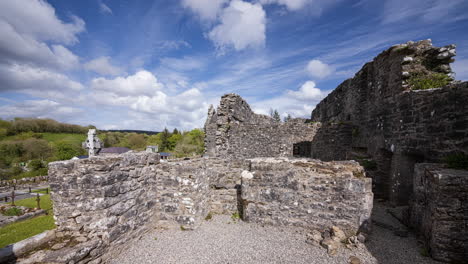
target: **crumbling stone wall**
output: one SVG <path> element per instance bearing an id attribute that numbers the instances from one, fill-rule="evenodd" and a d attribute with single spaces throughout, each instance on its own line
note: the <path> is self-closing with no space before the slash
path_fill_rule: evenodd
<path id="1" fill-rule="evenodd" d="M 242 172 L 242 188 L 243 218 L 248 221 L 277 225 L 291 225 L 324 230 L 332 225 L 339 226 L 350 235 L 354 235 L 359 231 L 368 231 L 373 202 L 373 196 L 370 178 L 365 178 L 363 168 L 356 162 L 352 161 L 332 162 L 328 163 L 307 159 L 299 159 L 289 160 L 285 158 L 257 158 L 251 160 L 250 171 Z"/>
<path id="2" fill-rule="evenodd" d="M 100 157 L 78 160 L 56 162 L 49 164 L 49 178 L 58 234 L 72 236 L 84 246 L 74 246 L 75 256 L 69 257 L 74 261 L 104 261 L 146 230 L 157 227 L 165 228 L 172 227 L 187 229 L 194 229 L 203 221 L 208 214 L 230 214 L 238 212 L 248 221 L 276 224 L 291 224 L 318 229 L 328 228 L 333 224 L 355 232 L 369 217 L 372 206 L 370 187 L 370 179 L 363 177 L 363 169 L 355 162 L 328 163 L 308 160 L 273 160 L 267 159 L 241 160 L 214 158 L 202 158 L 159 163 L 159 154 L 142 152 L 136 153 L 130 152 L 120 155 Z M 263 201 L 266 188 L 273 194 Z M 60 256 L 60 251 L 54 251 L 53 256 Z M 321 220 L 324 215 L 328 222 Z M 284 209 L 291 205 L 289 210 Z"/>
<path id="3" fill-rule="evenodd" d="M 412 228 L 416 229 L 421 234 L 432 257 L 438 260 L 454 263 L 464 263 L 468 258 L 468 230 L 467 226 L 468 220 L 468 171 L 456 170 L 443 168 L 440 164 L 421 163 L 415 165 L 414 190 L 414 195 L 410 205 L 410 215 L 409 222 Z"/>
<path id="4" fill-rule="evenodd" d="M 87 159 L 55 162 L 49 164 L 49 181 L 51 189 L 51 196 L 54 206 L 54 216 L 59 234 L 72 236 L 82 242 L 91 241 L 91 248 L 87 243 L 88 250 L 86 255 L 90 259 L 98 258 L 102 255 L 109 244 L 116 246 L 124 243 L 130 238 L 136 235 L 153 219 L 155 212 L 157 188 L 156 181 L 156 167 L 159 162 L 159 154 L 142 152 L 144 153 L 130 153 L 119 156 L 101 157 L 95 157 Z"/>
<path id="5" fill-rule="evenodd" d="M 454 83 L 441 87 L 424 90 L 413 90 L 415 81 L 434 76 L 447 76 L 451 74 L 450 63 L 455 55 L 455 46 L 451 45 L 441 48 L 432 46 L 430 39 L 395 46 L 383 52 L 366 65 L 352 78 L 345 81 L 316 106 L 312 114 L 312 120 L 327 123 L 345 123 L 349 128 L 347 137 L 352 141 L 343 145 L 341 150 L 331 157 L 320 148 L 312 148 L 314 157 L 327 160 L 334 159 L 358 159 L 370 157 L 377 163 L 377 167 L 369 173 L 374 179 L 375 191 L 379 197 L 388 199 L 396 204 L 407 204 L 412 191 L 414 164 L 425 161 L 438 162 L 447 154 L 459 152 L 468 153 L 468 108 L 466 102 L 468 95 L 468 83 Z M 339 133 L 326 134 L 336 140 L 342 140 L 344 135 Z M 336 146 L 328 144 L 332 150 Z"/>
<path id="6" fill-rule="evenodd" d="M 208 116 L 205 126 L 205 155 L 212 157 L 247 158 L 258 157 L 292 157 L 294 144 L 302 142 L 309 142 L 313 140 L 318 124 L 312 123 L 305 119 L 292 119 L 287 122 L 277 122 L 272 118 L 264 115 L 256 114 L 252 111 L 249 105 L 239 95 L 233 94 L 227 94 L 222 96 L 220 104 L 216 111 L 211 106 L 208 112 Z"/>

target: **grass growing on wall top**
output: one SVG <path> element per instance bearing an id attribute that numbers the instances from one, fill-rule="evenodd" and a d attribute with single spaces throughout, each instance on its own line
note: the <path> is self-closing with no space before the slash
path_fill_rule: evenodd
<path id="1" fill-rule="evenodd" d="M 423 90 L 442 87 L 448 85 L 452 80 L 452 78 L 445 74 L 441 73 L 432 73 L 434 74 L 426 75 L 415 75 L 411 77 L 408 81 L 408 83 L 411 87 L 412 90 Z"/>
<path id="2" fill-rule="evenodd" d="M 8 245 L 25 239 L 41 233 L 47 230 L 50 230 L 55 228 L 52 209 L 52 203 L 49 195 L 40 196 L 41 202 L 40 200 L 41 208 L 48 211 L 48 215 L 44 215 L 32 218 L 22 221 L 13 223 L 6 226 L 0 228 L 0 249 Z M 33 208 L 37 207 L 36 197 L 15 201 L 15 205 L 22 206 Z"/>

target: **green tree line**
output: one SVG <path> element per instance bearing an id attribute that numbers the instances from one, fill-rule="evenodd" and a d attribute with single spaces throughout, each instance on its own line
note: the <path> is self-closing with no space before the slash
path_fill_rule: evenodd
<path id="1" fill-rule="evenodd" d="M 86 139 L 88 129 L 93 126 L 85 127 L 61 123 L 50 119 L 24 119 L 16 118 L 11 121 L 0 120 L 0 179 L 8 179 L 30 177 L 47 174 L 47 164 L 52 161 L 67 160 L 79 155 L 86 155 L 86 150 L 82 149 L 81 143 Z M 164 128 L 163 132 L 153 135 L 117 132 L 98 132 L 98 136 L 103 142 L 105 147 L 125 147 L 135 150 L 143 150 L 149 145 L 159 145 L 159 152 L 169 152 L 176 157 L 185 157 L 203 154 L 204 148 L 204 134 L 202 130 L 198 129 L 182 132 L 176 129 L 171 132 Z"/>

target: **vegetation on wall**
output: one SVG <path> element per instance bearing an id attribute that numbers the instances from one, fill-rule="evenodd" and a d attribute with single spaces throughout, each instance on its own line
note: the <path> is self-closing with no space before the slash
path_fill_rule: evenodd
<path id="1" fill-rule="evenodd" d="M 411 77 L 408 81 L 408 83 L 411 87 L 412 90 L 423 90 L 442 87 L 448 85 L 453 79 L 447 75 L 442 73 L 432 73 L 434 74 L 424 75 L 415 75 Z"/>

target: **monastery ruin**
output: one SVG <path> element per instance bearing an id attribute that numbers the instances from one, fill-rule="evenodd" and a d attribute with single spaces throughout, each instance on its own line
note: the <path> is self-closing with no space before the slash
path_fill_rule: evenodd
<path id="1" fill-rule="evenodd" d="M 339 227 L 348 236 L 371 233 L 371 216 L 374 197 L 389 201 L 392 205 L 408 205 L 405 221 L 424 240 L 432 258 L 443 261 L 462 263 L 468 259 L 468 171 L 448 169 L 442 160 L 449 154 L 468 154 L 468 82 L 449 81 L 442 87 L 417 90 L 418 80 L 435 77 L 449 80 L 451 72 L 450 64 L 455 53 L 455 46 L 435 47 L 428 40 L 393 46 L 368 63 L 352 78 L 345 81 L 316 106 L 309 119 L 292 119 L 287 122 L 278 122 L 267 116 L 255 114 L 247 103 L 237 94 L 223 95 L 218 109 L 210 108 L 205 126 L 205 156 L 201 158 L 161 162 L 158 153 L 133 152 L 112 156 L 98 156 L 87 159 L 56 162 L 49 164 L 49 181 L 51 186 L 58 237 L 72 237 L 79 242 L 70 248 L 54 251 L 44 257 L 44 261 L 67 263 L 95 263 L 106 262 L 139 235 L 155 227 L 194 229 L 210 214 L 239 214 L 244 221 L 279 226 L 295 226 L 322 231 L 334 226 Z"/>

